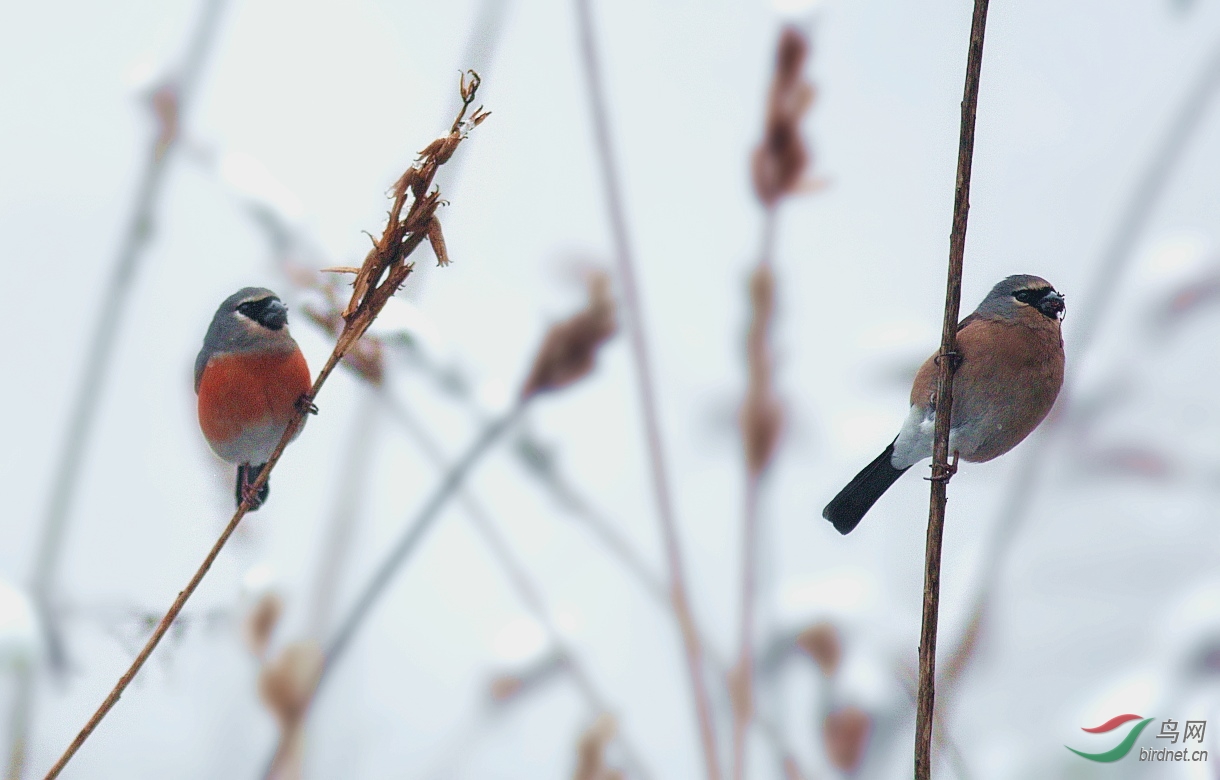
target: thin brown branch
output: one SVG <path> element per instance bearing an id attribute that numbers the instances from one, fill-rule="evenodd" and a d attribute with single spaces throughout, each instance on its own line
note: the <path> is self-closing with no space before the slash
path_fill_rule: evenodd
<path id="1" fill-rule="evenodd" d="M 745 780 L 747 734 L 754 712 L 754 662 L 753 643 L 754 611 L 757 574 L 756 570 L 757 550 L 758 500 L 760 474 L 750 472 L 746 481 L 743 536 L 742 593 L 738 659 L 729 674 L 729 687 L 733 716 L 732 746 L 733 750 L 732 777 L 736 780 Z"/>
<path id="2" fill-rule="evenodd" d="M 935 690 L 935 660 L 939 597 L 941 554 L 948 482 L 952 475 L 949 459 L 949 435 L 951 419 L 953 374 L 956 368 L 956 336 L 960 311 L 961 286 L 969 205 L 969 194 L 978 96 L 988 0 L 975 0 L 970 37 L 961 119 L 954 210 L 950 244 L 949 266 L 939 362 L 929 516 L 926 547 L 923 603 L 919 652 L 919 675 L 914 766 L 916 780 L 930 780 Z"/>
<path id="3" fill-rule="evenodd" d="M 310 390 L 297 404 L 297 410 L 257 480 L 251 486 L 247 496 L 255 496 L 265 484 L 287 445 L 302 427 L 306 415 L 313 411 L 312 402 L 346 353 L 353 347 L 408 276 L 413 266 L 405 260 L 427 236 L 427 229 L 439 204 L 439 192 L 429 192 L 438 167 L 450 157 L 469 131 L 488 116 L 480 107 L 466 120 L 466 113 L 473 102 L 479 83 L 479 76 L 472 72 L 470 82 L 463 77 L 460 86 L 463 105 L 448 135 L 431 143 L 417 161 L 400 179 L 394 190 L 394 201 L 385 230 L 368 255 L 355 282 L 353 295 L 344 313 L 345 325 L 330 356 L 318 374 Z M 248 498 L 243 500 L 224 530 L 184 589 L 179 594 L 133 662 L 46 776 L 46 780 L 56 778 L 118 700 L 157 646 L 202 580 L 250 507 Z M 404 207 L 408 213 L 401 217 Z"/>
<path id="4" fill-rule="evenodd" d="M 703 673 L 703 651 L 689 601 L 681 548 L 668 479 L 646 334 L 647 330 L 635 275 L 633 256 L 610 134 L 610 126 L 589 0 L 575 0 L 583 65 L 607 207 L 625 306 L 629 312 L 631 349 L 636 369 L 637 389 L 641 400 L 652 482 L 664 544 L 670 580 L 670 592 L 685 651 L 686 667 L 694 703 L 706 772 L 709 780 L 719 780 L 721 775 L 713 716 Z"/>

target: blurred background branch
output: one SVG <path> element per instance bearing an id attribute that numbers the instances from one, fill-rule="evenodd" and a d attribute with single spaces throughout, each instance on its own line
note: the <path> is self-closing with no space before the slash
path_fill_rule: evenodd
<path id="1" fill-rule="evenodd" d="M 226 0 L 202 0 L 197 20 L 181 60 L 146 97 L 156 125 L 138 182 L 130 216 L 111 267 L 109 279 L 100 300 L 88 347 L 52 475 L 30 577 L 32 595 L 46 643 L 47 658 L 53 671 L 63 673 L 66 662 L 62 636 L 53 607 L 58 567 L 67 538 L 73 502 L 105 389 L 122 322 L 147 248 L 155 232 L 157 209 L 173 151 L 177 147 L 208 56 L 212 50 Z M 34 703 L 34 665 L 28 665 L 19 670 L 9 723 L 7 778 L 21 780 Z"/>
<path id="2" fill-rule="evenodd" d="M 706 772 L 709 780 L 719 780 L 721 774 L 714 721 L 703 670 L 703 652 L 688 592 L 677 523 L 670 489 L 648 344 L 648 333 L 636 280 L 633 253 L 627 226 L 625 209 L 610 132 L 610 123 L 592 17 L 591 0 L 575 0 L 582 65 L 603 188 L 604 203 L 610 225 L 618 276 L 627 313 L 629 337 L 642 413 L 650 467 L 650 476 L 665 549 L 673 611 L 679 626 Z"/>

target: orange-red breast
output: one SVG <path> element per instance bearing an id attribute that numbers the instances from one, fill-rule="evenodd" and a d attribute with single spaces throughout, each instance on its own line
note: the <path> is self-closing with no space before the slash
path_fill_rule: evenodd
<path id="1" fill-rule="evenodd" d="M 227 298 L 216 311 L 195 363 L 195 387 L 198 397 L 198 415 L 201 428 L 211 448 L 221 459 L 238 465 L 235 494 L 238 505 L 248 496 L 251 511 L 258 509 L 269 495 L 269 483 L 255 495 L 246 496 L 283 434 L 304 395 L 311 389 L 310 374 L 305 359 L 287 327 L 287 308 L 272 291 L 262 288 L 245 288 Z"/>
<path id="2" fill-rule="evenodd" d="M 953 383 L 949 453 L 971 462 L 986 462 L 1011 450 L 1035 429 L 1053 407 L 1064 377 L 1064 354 L 1060 326 L 1065 300 L 1045 279 L 1028 275 L 1013 275 L 996 284 L 975 311 L 959 323 L 956 348 L 960 361 Z M 912 386 L 909 415 L 896 439 L 825 507 L 823 514 L 842 534 L 848 534 L 886 490 L 912 465 L 932 456 L 935 421 L 935 395 L 939 369 L 933 355 L 920 367 Z"/>

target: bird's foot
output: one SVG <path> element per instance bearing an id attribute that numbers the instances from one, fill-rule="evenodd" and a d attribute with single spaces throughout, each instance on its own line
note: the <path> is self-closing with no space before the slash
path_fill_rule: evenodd
<path id="1" fill-rule="evenodd" d="M 934 364 L 940 367 L 942 359 L 949 359 L 951 372 L 956 372 L 963 360 L 961 354 L 955 351 L 938 353 L 934 359 Z"/>
<path id="2" fill-rule="evenodd" d="M 933 463 L 932 468 L 932 476 L 925 478 L 929 481 L 938 482 L 947 482 L 957 473 L 959 460 L 959 451 L 954 451 L 949 463 L 942 466 Z"/>
<path id="3" fill-rule="evenodd" d="M 254 489 L 253 484 L 243 484 L 240 491 L 241 495 L 241 502 L 247 505 L 250 511 L 254 511 L 261 507 L 262 501 L 259 495 L 260 491 Z"/>
<path id="4" fill-rule="evenodd" d="M 319 410 L 317 406 L 313 403 L 308 394 L 304 394 L 298 398 L 294 405 L 297 411 L 308 414 L 317 415 Z"/>

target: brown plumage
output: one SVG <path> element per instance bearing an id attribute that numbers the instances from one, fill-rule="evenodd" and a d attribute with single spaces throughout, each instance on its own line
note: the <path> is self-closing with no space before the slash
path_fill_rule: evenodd
<path id="1" fill-rule="evenodd" d="M 959 324 L 957 350 L 961 361 L 954 377 L 949 452 L 965 461 L 984 462 L 1006 453 L 1022 441 L 1046 417 L 1054 403 L 1064 378 L 1064 354 L 1059 322 L 1063 312 L 1063 298 L 1047 281 L 1032 275 L 1011 276 L 996 285 L 976 310 Z M 931 456 L 938 368 L 934 355 L 921 366 L 913 384 L 908 417 L 896 439 L 829 503 L 822 514 L 843 534 L 850 532 L 874 503 L 911 465 Z"/>

